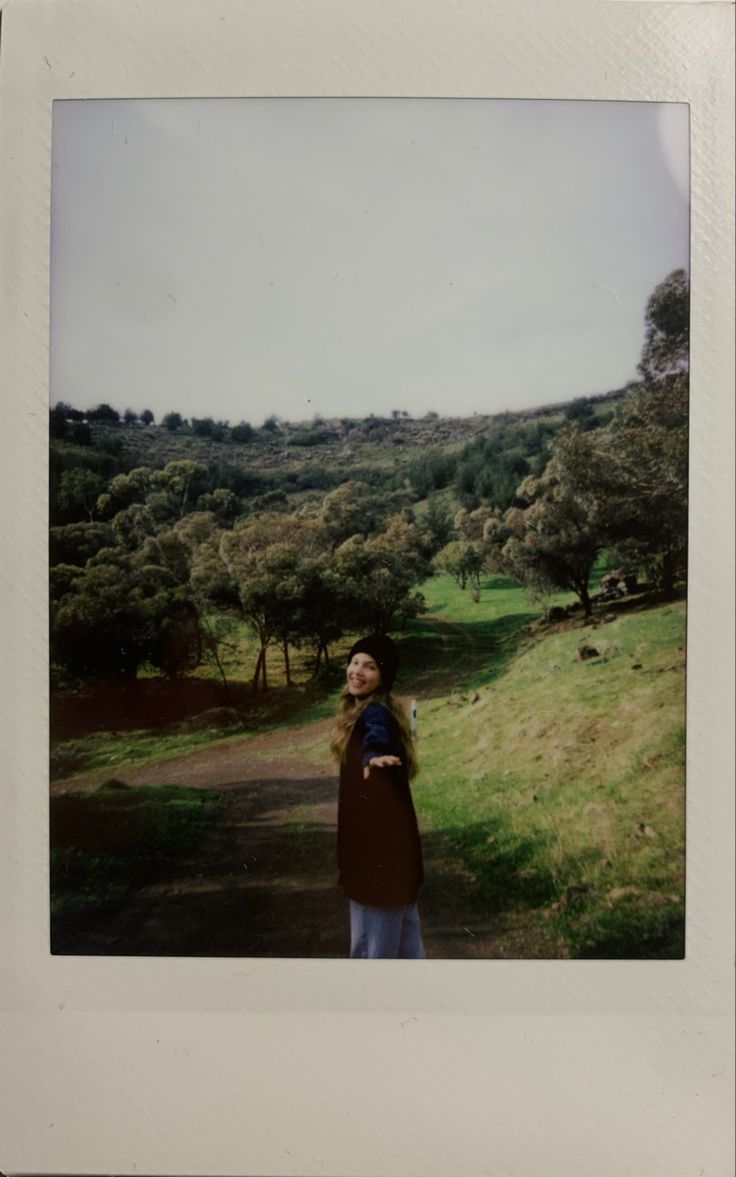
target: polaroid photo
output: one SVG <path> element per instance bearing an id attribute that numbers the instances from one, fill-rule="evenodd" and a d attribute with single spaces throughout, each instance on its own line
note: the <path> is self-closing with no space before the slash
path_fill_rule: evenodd
<path id="1" fill-rule="evenodd" d="M 9 1059 L 3 1173 L 476 1174 L 668 1177 L 727 1172 L 732 858 L 727 635 L 732 594 L 724 487 L 731 468 L 733 280 L 728 270 L 733 16 L 727 5 L 562 3 L 548 6 L 311 4 L 115 7 L 75 0 L 44 7 L 19 1 L 4 8 L 0 57 L 8 455 L 4 472 L 6 840 L 3 857 L 4 1027 Z"/>

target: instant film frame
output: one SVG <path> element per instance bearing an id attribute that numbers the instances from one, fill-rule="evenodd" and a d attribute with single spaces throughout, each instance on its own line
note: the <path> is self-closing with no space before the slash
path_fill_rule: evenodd
<path id="1" fill-rule="evenodd" d="M 50 428 L 51 952 L 75 955 L 344 958 L 349 949 L 348 904 L 335 883 L 336 773 L 309 707 L 315 635 L 292 633 L 288 646 L 269 645 L 268 693 L 249 689 L 256 660 L 250 625 L 238 656 L 221 637 L 223 667 L 180 665 L 200 658 L 198 641 L 167 645 L 159 640 L 176 607 L 171 598 L 154 628 L 135 609 L 135 572 L 103 562 L 94 592 L 73 593 L 75 538 L 86 531 L 98 548 L 131 534 L 149 548 L 147 579 L 165 577 L 168 562 L 142 534 L 112 469 L 195 457 L 247 515 L 219 520 L 233 546 L 250 519 L 263 543 L 263 516 L 283 497 L 271 534 L 308 555 L 310 522 L 356 480 L 389 497 L 410 479 L 420 528 L 428 475 L 455 464 L 447 495 L 471 508 L 457 432 L 480 439 L 511 410 L 514 436 L 523 453 L 592 389 L 622 389 L 641 349 L 643 306 L 656 280 L 689 262 L 689 107 L 682 103 L 432 98 L 256 98 L 55 100 L 52 123 L 49 402 L 145 404 L 161 423 L 172 404 L 192 417 L 185 433 L 123 419 L 87 448 L 68 443 L 91 429 L 53 414 Z M 401 642 L 400 694 L 418 695 L 421 774 L 414 795 L 424 834 L 425 881 L 419 906 L 429 959 L 681 958 L 684 944 L 684 808 L 685 600 L 599 602 L 589 629 L 579 614 L 533 644 L 531 671 L 517 627 L 539 613 L 522 589 L 447 595 L 447 578 L 421 580 L 429 608 L 414 621 L 391 617 Z M 331 685 L 321 707 L 334 710 L 348 632 L 374 626 L 371 588 L 329 644 Z M 202 411 L 252 421 L 250 443 L 199 439 Z M 109 511 L 88 498 L 68 513 L 68 487 L 80 478 L 110 488 Z M 171 742 L 175 731 L 181 756 L 137 767 L 138 740 Z M 687 407 L 678 401 L 682 459 L 668 477 L 679 505 L 687 477 Z M 180 507 L 160 492 L 148 501 L 159 531 L 181 525 L 165 515 Z M 214 723 L 212 746 L 181 749 L 182 729 Z M 130 666 L 152 640 L 170 675 Z M 347 504 L 354 532 L 371 519 L 370 493 Z M 197 833 L 184 823 L 204 796 L 206 815 Z M 415 562 L 410 531 L 400 543 L 399 567 Z M 86 460 L 107 463 L 104 480 L 77 468 Z M 256 427 L 274 413 L 285 423 L 276 432 Z M 198 488 L 185 491 L 187 511 L 200 508 Z M 80 779 L 90 746 L 99 769 Z M 586 663 L 572 656 L 578 642 L 595 651 Z M 492 737 L 486 757 L 467 744 Z M 480 492 L 498 508 L 497 483 Z M 128 675 L 113 675 L 119 658 L 128 657 Z"/>
<path id="2" fill-rule="evenodd" d="M 732 470 L 732 69 L 733 15 L 727 5 L 597 3 L 593 0 L 537 5 L 402 3 L 222 3 L 206 11 L 191 4 L 103 5 L 94 0 L 12 1 L 3 11 L 0 81 L 3 181 L 3 333 L 7 454 L 3 472 L 3 551 L 8 584 L 3 613 L 3 733 L 6 752 L 2 868 L 3 1006 L 6 1088 L 0 1166 L 6 1173 L 488 1174 L 543 1177 L 725 1175 L 730 1169 L 727 1019 L 730 1011 L 732 803 L 726 740 L 732 720 L 729 541 L 724 472 Z M 378 962 L 359 972 L 349 961 L 197 960 L 50 957 L 47 944 L 46 549 L 46 411 L 48 395 L 48 236 L 51 100 L 66 97 L 416 95 L 687 101 L 691 107 L 692 171 L 691 567 L 688 656 L 688 918 L 685 962 L 433 962 L 419 974 L 397 962 Z"/>

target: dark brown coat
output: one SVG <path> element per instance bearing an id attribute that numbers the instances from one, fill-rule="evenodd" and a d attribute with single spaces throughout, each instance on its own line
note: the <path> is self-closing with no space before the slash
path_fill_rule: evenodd
<path id="1" fill-rule="evenodd" d="M 406 760 L 397 722 L 389 710 L 378 701 L 372 701 L 362 712 L 355 724 L 341 768 L 338 811 L 338 856 L 339 882 L 349 899 L 372 906 L 397 907 L 415 903 L 423 878 L 422 854 L 417 822 L 406 767 L 372 768 L 368 780 L 363 779 L 363 766 L 371 757 L 391 754 Z"/>

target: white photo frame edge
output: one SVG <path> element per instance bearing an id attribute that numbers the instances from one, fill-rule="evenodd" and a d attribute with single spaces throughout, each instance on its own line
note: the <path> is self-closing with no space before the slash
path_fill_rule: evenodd
<path id="1" fill-rule="evenodd" d="M 731 1106 L 726 1037 L 732 990 L 732 775 L 729 743 L 733 695 L 728 639 L 732 597 L 729 514 L 712 510 L 733 471 L 732 280 L 733 13 L 729 5 L 490 2 L 303 0 L 222 1 L 206 11 L 189 1 L 104 5 L 98 0 L 13 0 L 4 7 L 0 60 L 0 130 L 3 168 L 2 305 L 6 376 L 3 549 L 12 577 L 2 613 L 6 670 L 0 682 L 6 767 L 2 867 L 4 1105 L 0 1167 L 6 1173 L 116 1172 L 165 1173 L 501 1174 L 522 1177 L 726 1174 Z M 46 412 L 48 396 L 48 241 L 51 102 L 66 98 L 235 95 L 433 96 L 444 95 L 688 102 L 692 121 L 692 478 L 688 667 L 688 930 L 685 962 L 434 962 L 420 974 L 388 961 L 357 974 L 351 962 L 85 959 L 48 956 L 46 921 Z"/>

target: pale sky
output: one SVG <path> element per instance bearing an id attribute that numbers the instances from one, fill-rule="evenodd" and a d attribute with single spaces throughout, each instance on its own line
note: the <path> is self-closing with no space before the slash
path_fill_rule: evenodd
<path id="1" fill-rule="evenodd" d="M 51 279 L 51 399 L 87 409 L 102 401 L 123 408 L 259 423 L 272 412 L 294 421 L 313 417 L 381 415 L 395 409 L 457 416 L 529 407 L 618 388 L 636 376 L 647 297 L 674 267 L 688 267 L 688 111 L 685 105 L 566 101 L 415 99 L 179 99 L 54 102 Z"/>

